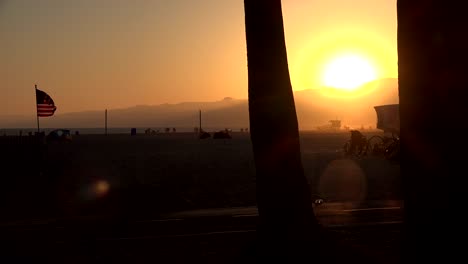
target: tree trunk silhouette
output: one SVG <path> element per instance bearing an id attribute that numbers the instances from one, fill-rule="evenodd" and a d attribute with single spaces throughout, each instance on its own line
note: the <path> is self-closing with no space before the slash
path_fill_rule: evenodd
<path id="1" fill-rule="evenodd" d="M 466 187 L 461 183 L 466 175 L 467 125 L 468 53 L 468 39 L 465 33 L 468 27 L 468 22 L 463 2 L 439 0 L 425 1 L 397 0 L 398 35 L 398 65 L 401 132 L 401 173 L 404 185 L 406 236 L 404 247 L 405 262 L 412 263 L 436 262 L 442 260 L 446 263 L 453 263 L 448 259 L 456 259 L 458 249 L 456 240 L 451 236 L 458 233 L 465 224 L 460 225 L 461 214 L 465 210 L 455 207 L 465 200 L 461 196 L 466 196 Z"/>
<path id="2" fill-rule="evenodd" d="M 272 256 L 284 256 L 294 254 L 301 251 L 301 247 L 311 240 L 316 239 L 318 225 L 314 213 L 309 185 L 304 173 L 301 158 L 298 124 L 288 66 L 283 25 L 281 0 L 244 0 L 247 50 L 249 107 L 250 128 L 256 171 L 257 201 L 260 221 L 258 231 L 261 242 Z M 308 248 L 307 252 L 313 249 Z"/>

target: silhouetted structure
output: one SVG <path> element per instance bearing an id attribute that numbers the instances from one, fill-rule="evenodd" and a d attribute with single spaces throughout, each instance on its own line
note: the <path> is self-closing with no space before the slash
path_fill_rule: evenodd
<path id="1" fill-rule="evenodd" d="M 108 133 L 108 124 L 107 126 L 108 122 L 108 112 L 106 108 L 105 111 L 105 135 L 109 134 Z"/>
<path id="2" fill-rule="evenodd" d="M 145 135 L 156 135 L 157 133 L 158 132 L 150 128 L 147 128 L 145 131 Z"/>
<path id="3" fill-rule="evenodd" d="M 319 242 L 318 224 L 314 214 L 309 186 L 303 170 L 301 157 L 297 118 L 288 67 L 283 25 L 281 0 L 244 0 L 248 69 L 249 109 L 250 129 L 256 172 L 257 201 L 260 220 L 258 235 L 262 246 L 259 253 L 263 261 L 283 262 L 289 258 L 309 259 L 314 248 L 312 241 Z"/>
<path id="4" fill-rule="evenodd" d="M 464 243 L 459 242 L 453 237 L 466 227 L 466 223 L 462 222 L 466 198 L 466 186 L 463 174 L 466 170 L 466 156 L 458 152 L 468 149 L 467 140 L 459 140 L 454 144 L 448 144 L 447 139 L 455 138 L 466 139 L 467 123 L 459 120 L 466 120 L 468 81 L 467 75 L 468 69 L 468 37 L 465 33 L 468 26 L 467 13 L 464 2 L 435 0 L 429 1 L 397 0 L 398 38 L 399 105 L 401 128 L 401 172 L 404 185 L 406 222 L 405 263 L 423 263 L 436 262 L 453 263 L 465 258 Z M 459 124 L 456 130 L 443 124 Z"/>
<path id="5" fill-rule="evenodd" d="M 382 130 L 386 133 L 390 133 L 400 135 L 400 123 L 399 104 L 391 104 L 389 105 L 383 105 L 375 106 L 374 108 L 376 112 L 377 116 L 377 121 L 376 128 Z"/>
<path id="6" fill-rule="evenodd" d="M 317 127 L 318 130 L 330 132 L 335 132 L 341 129 L 341 120 L 329 120 L 329 124 Z"/>
<path id="7" fill-rule="evenodd" d="M 334 129 L 339 130 L 341 127 L 341 120 L 329 120 L 331 128 Z"/>

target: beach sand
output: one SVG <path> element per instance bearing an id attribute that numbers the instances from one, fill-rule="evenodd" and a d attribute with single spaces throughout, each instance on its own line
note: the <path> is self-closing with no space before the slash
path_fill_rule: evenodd
<path id="1" fill-rule="evenodd" d="M 154 215 L 170 211 L 255 205 L 255 171 L 249 133 L 233 133 L 233 139 L 210 139 L 199 140 L 194 133 L 164 133 L 156 135 L 86 135 L 74 136 L 71 143 L 48 143 L 41 151 L 28 149 L 29 145 L 22 146 L 14 145 L 4 148 L 3 157 L 5 171 L 9 172 L 12 177 L 4 177 L 4 187 L 8 192 L 6 200 L 13 202 L 11 198 L 20 197 L 28 204 L 28 199 L 38 201 L 48 195 L 48 205 L 53 205 L 52 211 L 59 214 L 70 215 L 101 213 L 114 213 L 123 208 L 116 201 L 112 202 L 116 206 L 98 206 L 106 204 L 106 200 L 115 199 L 127 200 L 126 204 L 143 203 L 141 212 L 131 204 L 135 214 L 149 214 Z M 323 198 L 327 201 L 358 202 L 377 200 L 401 200 L 401 192 L 399 166 L 379 157 L 370 156 L 359 159 L 351 159 L 344 156 L 342 146 L 349 138 L 349 133 L 337 133 L 333 134 L 306 132 L 301 134 L 301 148 L 305 173 L 311 185 L 312 193 Z"/>
<path id="2" fill-rule="evenodd" d="M 255 171 L 249 133 L 233 133 L 233 139 L 198 139 L 194 133 L 163 133 L 155 135 L 84 135 L 74 136 L 72 142 L 50 143 L 40 148 L 31 148 L 30 144 L 2 144 L 3 149 L 2 158 L 8 177 L 3 176 L 2 193 L 2 223 L 45 221 L 49 219 L 91 219 L 102 217 L 106 219 L 125 219 L 133 221 L 144 221 L 150 219 L 160 219 L 165 215 L 182 211 L 216 208 L 255 206 Z M 344 156 L 342 146 L 350 138 L 348 133 L 328 133 L 302 132 L 301 144 L 304 169 L 314 195 L 324 198 L 326 203 L 339 205 L 341 212 L 355 208 L 371 208 L 386 202 L 391 206 L 400 206 L 401 192 L 399 166 L 380 157 L 349 158 Z M 356 239 L 358 231 L 354 229 L 340 229 L 336 232 Z M 393 227 L 385 234 L 390 234 L 394 251 L 395 234 L 399 234 L 398 228 Z M 317 207 L 316 214 L 326 215 L 326 207 Z M 378 221 L 385 221 L 387 216 L 383 212 Z M 206 243 L 215 243 L 210 237 Z"/>

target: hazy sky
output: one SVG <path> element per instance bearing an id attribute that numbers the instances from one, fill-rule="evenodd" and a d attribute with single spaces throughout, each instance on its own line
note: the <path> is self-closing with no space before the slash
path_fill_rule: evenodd
<path id="1" fill-rule="evenodd" d="M 0 105 L 0 114 L 36 115 L 34 84 L 49 94 L 55 101 L 58 108 L 57 113 L 123 107 L 145 104 L 176 103 L 183 101 L 215 101 L 228 96 L 236 98 L 247 98 L 247 70 L 243 0 L 0 0 L 0 90 L 5 102 Z M 293 88 L 297 90 L 322 87 L 323 69 L 328 62 L 341 54 L 352 52 L 364 57 L 374 66 L 378 77 L 397 77 L 396 14 L 396 0 L 282 0 L 288 57 Z"/>

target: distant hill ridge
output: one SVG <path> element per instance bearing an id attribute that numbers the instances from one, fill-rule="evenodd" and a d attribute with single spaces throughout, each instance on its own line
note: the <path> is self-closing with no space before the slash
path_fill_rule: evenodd
<path id="1" fill-rule="evenodd" d="M 175 104 L 145 105 L 138 105 L 133 107 L 108 110 L 108 127 L 191 127 L 198 126 L 199 110 L 202 110 L 202 122 L 204 126 L 215 127 L 243 128 L 249 126 L 248 109 L 248 99 L 236 99 L 227 97 L 222 100 L 211 102 L 183 102 Z M 376 115 L 373 107 L 377 105 L 398 103 L 398 80 L 394 78 L 388 78 L 371 82 L 362 86 L 370 91 L 358 97 L 352 98 L 339 98 L 327 96 L 323 91 L 328 88 L 303 90 L 294 92 L 297 113 L 300 129 L 307 130 L 325 124 L 331 119 L 341 119 L 343 125 L 360 126 L 376 125 Z M 50 118 L 41 119 L 41 127 L 71 127 L 75 128 L 86 127 L 102 127 L 104 122 L 104 109 L 100 111 L 88 111 L 58 114 Z M 0 128 L 10 128 L 35 127 L 35 118 L 20 116 L 0 116 Z"/>

